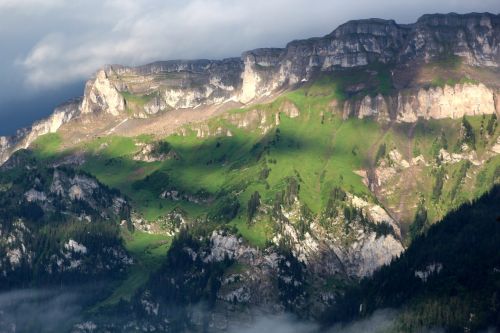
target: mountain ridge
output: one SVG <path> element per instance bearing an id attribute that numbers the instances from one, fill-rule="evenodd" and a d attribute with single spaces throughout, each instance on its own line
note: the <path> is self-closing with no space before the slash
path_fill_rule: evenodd
<path id="1" fill-rule="evenodd" d="M 20 130 L 14 137 L 0 137 L 0 162 L 4 162 L 13 151 L 29 146 L 36 137 L 43 134 L 52 133 L 75 117 L 86 113 L 105 112 L 118 116 L 126 110 L 126 99 L 120 93 L 130 91 L 132 82 L 107 82 L 111 76 L 133 73 L 137 74 L 135 89 L 138 94 L 151 93 L 160 94 L 154 97 L 137 116 L 141 118 L 152 116 L 161 111 L 222 104 L 231 101 L 242 104 L 252 103 L 278 92 L 305 83 L 319 73 L 342 68 L 355 68 L 377 63 L 404 63 L 416 61 L 427 62 L 443 56 L 458 56 L 468 65 L 498 68 L 500 64 L 500 15 L 485 13 L 451 14 L 427 14 L 418 19 L 415 24 L 399 25 L 393 20 L 370 19 L 348 21 L 323 37 L 292 41 L 284 48 L 262 48 L 243 52 L 240 58 L 228 58 L 221 60 L 178 60 L 155 62 L 141 66 L 131 67 L 119 65 L 109 65 L 98 71 L 94 79 L 88 81 L 82 103 L 73 103 L 72 110 L 66 112 L 62 120 L 57 119 L 57 111 L 46 120 L 38 121 L 30 128 Z M 137 81 L 152 81 L 147 75 L 164 73 L 172 77 L 164 82 L 167 88 L 163 93 L 140 87 Z M 459 30 L 454 34 L 450 32 L 448 26 Z M 496 83 L 492 88 L 499 88 L 500 84 Z"/>

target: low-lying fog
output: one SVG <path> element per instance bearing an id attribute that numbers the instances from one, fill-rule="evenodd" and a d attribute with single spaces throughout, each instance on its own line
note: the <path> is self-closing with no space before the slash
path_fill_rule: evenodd
<path id="1" fill-rule="evenodd" d="M 28 332 L 33 333 L 60 332 L 69 331 L 73 324 L 79 320 L 85 301 L 82 291 L 74 292 L 66 290 L 45 290 L 25 289 L 0 294 L 0 332 Z"/>
<path id="2" fill-rule="evenodd" d="M 98 286 L 65 289 L 26 289 L 0 293 L 0 333 L 36 333 L 69 332 L 76 323 L 84 321 L 83 313 L 95 300 L 100 291 Z M 300 321 L 290 315 L 284 314 L 273 316 L 262 316 L 251 323 L 240 323 L 230 326 L 226 333 L 261 333 L 265 332 L 280 333 L 308 333 L 325 332 L 316 323 Z M 391 310 L 381 310 L 376 312 L 371 316 L 365 319 L 345 325 L 338 325 L 327 330 L 327 333 L 378 333 L 387 332 L 391 327 L 397 315 L 397 311 Z M 486 333 L 496 333 L 496 329 L 491 329 Z M 428 333 L 443 332 L 440 330 L 433 330 Z"/>

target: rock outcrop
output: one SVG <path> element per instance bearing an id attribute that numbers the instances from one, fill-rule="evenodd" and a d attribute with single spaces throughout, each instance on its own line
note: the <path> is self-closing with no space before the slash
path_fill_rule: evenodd
<path id="1" fill-rule="evenodd" d="M 400 255 L 404 249 L 400 241 L 400 232 L 398 224 L 387 213 L 382 207 L 369 203 L 358 197 L 348 194 L 345 203 L 353 211 L 357 211 L 359 216 L 348 216 L 340 209 L 335 217 L 324 216 L 318 220 L 308 221 L 303 215 L 300 202 L 296 201 L 288 208 L 282 207 L 282 216 L 279 223 L 280 229 L 274 238 L 276 245 L 284 242 L 290 245 L 295 256 L 307 266 L 309 270 L 320 276 L 331 276 L 337 274 L 343 274 L 351 278 L 362 278 L 370 275 L 378 268 L 391 262 L 392 259 Z M 385 225 L 392 231 L 381 234 L 375 231 L 376 225 Z M 304 221 L 308 227 L 299 227 Z"/>
<path id="2" fill-rule="evenodd" d="M 240 77 L 243 69 L 241 58 L 230 58 L 222 60 L 164 61 L 136 67 L 108 66 L 105 71 L 109 84 L 115 87 L 118 91 L 144 97 L 156 93 L 158 97 L 145 102 L 145 107 L 149 114 L 171 108 L 191 108 L 201 105 L 207 105 L 221 103 L 236 97 L 241 86 L 241 81 Z M 96 85 L 98 80 L 88 82 L 89 89 Z"/>
<path id="3" fill-rule="evenodd" d="M 466 116 L 474 116 L 499 112 L 496 103 L 500 92 L 479 83 L 464 83 L 450 86 L 413 89 L 400 91 L 394 95 L 384 96 L 380 94 L 374 97 L 368 95 L 360 99 L 348 100 L 344 103 L 343 114 L 344 119 L 354 115 L 360 119 L 371 117 L 383 122 L 393 120 L 397 122 L 413 123 L 420 119 L 438 119 L 449 118 L 456 119 Z"/>
<path id="4" fill-rule="evenodd" d="M 80 108 L 81 114 L 86 114 L 98 112 L 105 112 L 115 116 L 117 116 L 125 110 L 125 101 L 122 95 L 118 91 L 113 83 L 109 80 L 108 73 L 104 70 L 100 70 L 97 74 L 95 80 L 87 82 L 84 96 Z"/>
<path id="5" fill-rule="evenodd" d="M 461 57 L 465 58 L 468 64 L 478 66 L 487 66 L 498 67 L 500 64 L 500 15 L 473 13 L 464 15 L 452 14 L 442 14 L 424 15 L 413 25 L 406 42 L 399 55 L 398 60 L 403 62 L 408 59 L 422 58 L 427 60 L 447 52 Z"/>
<path id="6" fill-rule="evenodd" d="M 427 62 L 440 57 L 452 55 L 463 57 L 468 65 L 498 67 L 500 63 L 500 16 L 486 13 L 459 15 L 454 13 L 445 15 L 424 15 L 413 25 L 400 25 L 393 21 L 376 19 L 352 21 L 343 24 L 330 34 L 323 37 L 290 42 L 284 49 L 261 49 L 243 53 L 244 66 L 243 85 L 243 103 L 257 96 L 259 92 L 267 93 L 285 85 L 292 85 L 311 79 L 318 72 L 366 65 L 375 63 L 394 64 L 415 60 Z"/>
<path id="7" fill-rule="evenodd" d="M 414 122 L 419 118 L 429 119 L 454 118 L 460 118 L 465 115 L 469 116 L 495 113 L 495 93 L 490 89 L 481 84 L 458 84 L 453 87 L 447 85 L 443 88 L 439 87 L 426 90 L 421 88 L 416 95 L 409 95 L 405 96 L 400 92 L 397 97 L 397 120 L 403 122 Z"/>

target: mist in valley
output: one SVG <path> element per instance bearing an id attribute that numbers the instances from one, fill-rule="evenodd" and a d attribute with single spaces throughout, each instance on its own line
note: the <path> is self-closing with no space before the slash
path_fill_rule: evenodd
<path id="1" fill-rule="evenodd" d="M 35 333 L 72 332 L 76 324 L 88 323 L 89 332 L 99 332 L 98 327 L 92 323 L 92 317 L 88 317 L 88 311 L 96 301 L 103 285 L 98 286 L 82 286 L 70 288 L 30 289 L 24 289 L 0 293 L 0 333 Z M 230 324 L 228 328 L 220 332 L 235 333 L 260 333 L 264 332 L 281 333 L 315 333 L 319 332 L 334 333 L 377 333 L 390 332 L 394 326 L 399 312 L 391 309 L 383 309 L 376 312 L 364 319 L 349 323 L 336 325 L 329 328 L 324 328 L 313 322 L 301 320 L 290 314 L 268 315 L 256 315 L 251 322 L 239 322 Z M 120 318 L 114 317 L 109 321 L 125 323 L 133 315 L 129 313 L 122 313 Z M 432 329 L 422 333 L 440 333 L 445 331 L 440 329 Z M 497 329 L 491 328 L 483 333 L 497 333 Z M 82 328 L 86 324 L 77 326 Z M 212 329 L 208 332 L 217 332 Z"/>
<path id="2" fill-rule="evenodd" d="M 39 333 L 70 332 L 73 325 L 83 320 L 85 311 L 98 300 L 103 288 L 103 284 L 97 283 L 98 284 L 73 287 L 34 289 L 21 289 L 0 293 L 0 333 Z"/>

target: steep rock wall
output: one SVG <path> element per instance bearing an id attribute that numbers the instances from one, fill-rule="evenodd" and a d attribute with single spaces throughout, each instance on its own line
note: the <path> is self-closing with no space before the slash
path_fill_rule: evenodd
<path id="1" fill-rule="evenodd" d="M 363 66 L 374 63 L 404 63 L 410 60 L 422 60 L 427 62 L 443 56 L 455 55 L 464 58 L 466 65 L 498 67 L 500 63 L 500 16 L 486 13 L 463 15 L 454 14 L 438 15 L 424 15 L 413 25 L 399 25 L 392 20 L 375 19 L 351 21 L 340 26 L 330 34 L 321 38 L 293 41 L 283 49 L 260 49 L 244 53 L 243 58 L 245 63 L 244 82 L 245 92 L 243 102 L 247 101 L 252 96 L 257 96 L 258 91 L 268 92 L 284 85 L 292 85 L 311 79 L 315 73 L 334 69 L 339 67 L 344 68 Z M 271 60 L 266 66 L 258 62 L 263 57 Z"/>
<path id="2" fill-rule="evenodd" d="M 312 79 L 317 72 L 368 65 L 373 63 L 400 64 L 412 60 L 430 61 L 440 57 L 453 55 L 462 57 L 467 65 L 497 67 L 500 63 L 500 15 L 485 14 L 468 14 L 424 15 L 413 25 L 400 25 L 392 20 L 371 19 L 346 22 L 325 37 L 293 41 L 284 48 L 265 48 L 244 52 L 240 58 L 232 58 L 219 61 L 205 60 L 159 62 L 134 68 L 119 66 L 111 67 L 117 74 L 110 85 L 104 81 L 106 72 L 100 71 L 95 81 L 89 81 L 82 111 L 88 111 L 100 109 L 115 114 L 122 110 L 123 106 L 114 89 L 140 94 L 158 91 L 167 105 L 173 108 L 189 108 L 204 104 L 218 104 L 232 99 L 245 104 L 276 91 Z"/>
<path id="3" fill-rule="evenodd" d="M 454 118 L 452 119 L 460 118 L 465 115 L 469 116 L 487 114 L 491 114 L 495 112 L 495 95 L 492 90 L 481 84 L 460 84 L 453 86 L 449 86 L 427 89 L 420 89 L 416 95 L 405 95 L 400 92 L 397 97 L 397 121 L 404 122 L 415 122 L 418 118 L 431 119 Z"/>
<path id="4" fill-rule="evenodd" d="M 243 61 L 239 58 L 230 58 L 222 60 L 214 60 L 172 61 L 158 62 L 138 67 L 110 66 L 107 71 L 109 79 L 119 92 L 125 92 L 140 96 L 154 94 L 158 96 L 154 104 L 161 107 L 156 109 L 161 112 L 167 108 L 192 108 L 201 105 L 208 105 L 221 103 L 228 100 L 235 99 L 241 89 L 241 74 L 243 70 Z M 147 104 L 148 114 L 156 110 Z M 88 85 L 93 86 L 93 82 L 89 81 Z"/>
<path id="5" fill-rule="evenodd" d="M 407 59 L 422 58 L 428 60 L 440 54 L 453 54 L 465 58 L 468 64 L 478 66 L 487 66 L 498 67 L 500 63 L 500 16 L 486 13 L 474 13 L 463 15 L 451 13 L 449 14 L 442 14 L 424 15 L 414 24 L 404 48 L 399 55 L 398 60 L 404 63 Z"/>
<path id="6" fill-rule="evenodd" d="M 116 87 L 108 78 L 108 73 L 104 70 L 100 70 L 97 74 L 95 80 L 87 82 L 84 95 L 80 109 L 82 114 L 87 114 L 97 112 L 105 112 L 117 116 L 123 111 L 125 110 L 125 101 L 122 95 L 118 91 Z"/>
<path id="7" fill-rule="evenodd" d="M 452 86 L 446 85 L 443 87 L 425 88 L 401 91 L 394 95 L 386 96 L 379 95 L 372 97 L 368 95 L 359 100 L 349 100 L 344 103 L 343 112 L 344 119 L 350 116 L 355 116 L 361 119 L 367 117 L 373 117 L 381 121 L 388 121 L 393 120 L 397 122 L 403 122 L 410 123 L 415 122 L 419 119 L 438 119 L 449 118 L 456 119 L 464 116 L 470 116 L 486 114 L 492 114 L 498 111 L 499 92 L 480 84 L 465 83 Z"/>

